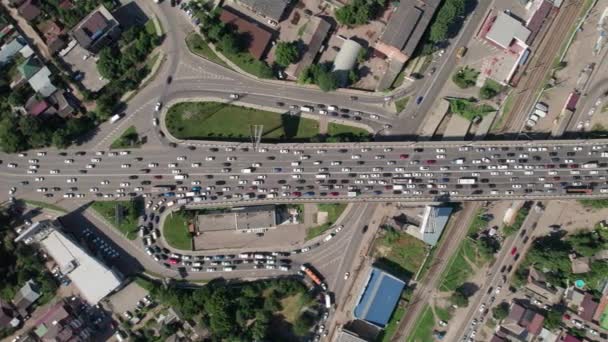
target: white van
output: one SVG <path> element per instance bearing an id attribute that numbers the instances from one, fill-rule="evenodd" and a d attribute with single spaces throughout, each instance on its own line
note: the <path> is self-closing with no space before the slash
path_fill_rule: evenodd
<path id="1" fill-rule="evenodd" d="M 542 118 L 546 117 L 547 113 L 548 112 L 539 109 L 535 109 L 534 112 L 535 115 L 537 115 Z"/>
<path id="2" fill-rule="evenodd" d="M 545 112 L 548 112 L 548 106 L 543 103 L 540 102 L 536 103 L 535 108 L 536 109 L 538 109 Z"/>
<path id="3" fill-rule="evenodd" d="M 309 106 L 301 106 L 300 109 L 301 111 L 306 112 L 312 112 L 314 111 L 313 107 Z"/>
<path id="4" fill-rule="evenodd" d="M 184 180 L 188 178 L 188 175 L 186 174 L 178 174 L 174 176 L 174 179 L 177 180 Z"/>

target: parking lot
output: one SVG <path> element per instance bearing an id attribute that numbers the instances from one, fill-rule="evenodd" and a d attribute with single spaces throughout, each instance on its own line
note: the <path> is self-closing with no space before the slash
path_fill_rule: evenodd
<path id="1" fill-rule="evenodd" d="M 64 62 L 67 63 L 80 81 L 84 87 L 91 91 L 97 91 L 107 84 L 109 81 L 102 78 L 97 69 L 97 58 L 91 55 L 92 54 L 78 45 L 75 45 L 63 58 Z"/>

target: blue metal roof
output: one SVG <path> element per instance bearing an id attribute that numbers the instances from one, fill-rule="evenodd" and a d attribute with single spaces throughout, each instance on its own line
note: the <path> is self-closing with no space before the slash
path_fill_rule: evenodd
<path id="1" fill-rule="evenodd" d="M 361 295 L 358 303 L 354 310 L 354 317 L 361 319 L 378 326 L 383 327 L 387 324 L 395 307 L 399 300 L 402 291 L 406 284 L 403 281 L 377 268 L 372 268 L 367 284 Z"/>

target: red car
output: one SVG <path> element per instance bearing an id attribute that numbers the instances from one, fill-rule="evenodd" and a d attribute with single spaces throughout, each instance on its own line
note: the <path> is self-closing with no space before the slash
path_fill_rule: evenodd
<path id="1" fill-rule="evenodd" d="M 512 254 L 510 255 L 515 255 L 517 251 L 517 247 L 514 247 L 512 248 L 510 253 Z"/>
<path id="2" fill-rule="evenodd" d="M 157 179 L 162 179 L 162 175 L 155 175 L 154 178 Z"/>
<path id="3" fill-rule="evenodd" d="M 303 194 L 300 192 L 293 192 L 292 195 L 296 197 L 299 197 Z"/>
<path id="4" fill-rule="evenodd" d="M 169 258 L 168 260 L 169 264 L 175 265 L 179 263 L 179 260 L 174 258 Z"/>
<path id="5" fill-rule="evenodd" d="M 432 160 L 427 160 L 426 163 L 429 164 L 435 164 L 436 162 L 436 160 L 434 160 L 430 159 Z"/>
<path id="6" fill-rule="evenodd" d="M 339 192 L 331 192 L 330 195 L 333 196 L 339 196 Z"/>
<path id="7" fill-rule="evenodd" d="M 402 154 L 398 157 L 403 160 L 404 159 L 410 158 L 409 157 L 409 155 L 407 154 Z"/>
<path id="8" fill-rule="evenodd" d="M 569 321 L 571 318 L 572 317 L 568 314 L 564 314 L 563 317 L 564 320 Z"/>
<path id="9" fill-rule="evenodd" d="M 572 168 L 577 168 L 580 166 L 577 164 L 570 164 L 569 167 Z"/>

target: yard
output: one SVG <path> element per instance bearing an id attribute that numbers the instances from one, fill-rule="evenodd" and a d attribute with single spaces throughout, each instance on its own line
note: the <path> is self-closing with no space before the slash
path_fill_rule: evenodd
<path id="1" fill-rule="evenodd" d="M 415 324 L 415 329 L 412 334 L 408 337 L 407 342 L 425 342 L 434 340 L 432 334 L 435 323 L 435 318 L 431 308 L 427 305 L 422 314 L 417 320 Z"/>
<path id="2" fill-rule="evenodd" d="M 131 126 L 125 130 L 126 131 L 112 143 L 110 147 L 112 149 L 134 148 L 138 148 L 141 146 L 138 134 L 136 130 L 135 126 Z"/>
<path id="3" fill-rule="evenodd" d="M 405 280 L 412 278 L 421 266 L 427 253 L 426 245 L 420 240 L 408 234 L 394 230 L 392 227 L 385 227 L 382 237 L 376 240 L 374 246 L 374 256 L 380 266 L 395 275 Z"/>
<path id="4" fill-rule="evenodd" d="M 139 216 L 143 214 L 143 203 L 140 199 L 136 199 L 129 201 L 118 201 L 92 202 L 91 207 L 93 209 L 126 237 L 131 240 L 135 239 L 137 235 L 138 220 Z M 120 219 L 117 218 L 117 213 L 120 212 Z"/>
<path id="5" fill-rule="evenodd" d="M 182 250 L 192 250 L 192 238 L 188 230 L 188 223 L 193 217 L 184 211 L 178 211 L 170 214 L 166 217 L 163 226 L 163 235 L 166 241 L 171 247 Z"/>
<path id="6" fill-rule="evenodd" d="M 318 210 L 320 212 L 328 212 L 327 219 L 325 223 L 315 227 L 309 228 L 307 231 L 307 235 L 306 239 L 309 240 L 322 234 L 333 225 L 336 221 L 341 215 L 346 208 L 347 204 L 343 203 L 334 203 L 330 204 L 317 204 Z"/>

